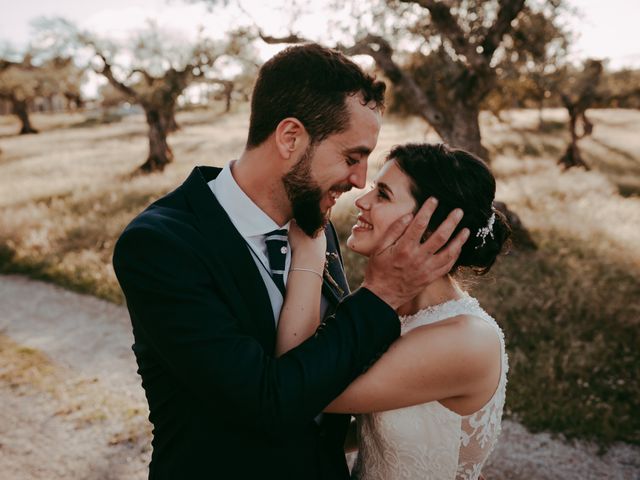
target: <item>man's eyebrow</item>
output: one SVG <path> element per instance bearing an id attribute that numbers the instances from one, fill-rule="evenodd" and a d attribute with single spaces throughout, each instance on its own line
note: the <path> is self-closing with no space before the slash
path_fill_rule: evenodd
<path id="1" fill-rule="evenodd" d="M 353 154 L 368 155 L 371 153 L 371 149 L 369 147 L 363 146 L 355 146 L 357 147 L 352 147 L 345 150 L 344 151 L 345 154 Z"/>
<path id="2" fill-rule="evenodd" d="M 392 189 L 385 183 L 383 182 L 377 182 L 376 184 L 378 188 L 382 190 L 386 193 L 391 194 L 389 195 L 394 196 L 393 193 Z"/>

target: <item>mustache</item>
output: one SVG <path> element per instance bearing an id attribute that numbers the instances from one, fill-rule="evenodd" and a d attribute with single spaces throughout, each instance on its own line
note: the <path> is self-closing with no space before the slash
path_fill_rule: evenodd
<path id="1" fill-rule="evenodd" d="M 341 185 L 337 185 L 330 188 L 330 191 L 338 192 L 343 193 L 349 192 L 353 187 L 351 184 L 343 184 Z"/>

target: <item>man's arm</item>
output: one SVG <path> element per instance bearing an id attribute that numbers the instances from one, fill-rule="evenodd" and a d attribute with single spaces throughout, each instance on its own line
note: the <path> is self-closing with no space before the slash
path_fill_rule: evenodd
<path id="1" fill-rule="evenodd" d="M 464 231 L 442 249 L 459 220 L 452 214 L 423 245 L 419 241 L 436 204 L 427 201 L 413 220 L 398 221 L 388 235 L 389 244 L 370 260 L 362 288 L 342 301 L 336 311 L 334 321 L 328 321 L 320 331 L 300 345 L 277 359 L 266 354 L 256 339 L 240 331 L 239 322 L 223 299 L 224 293 L 195 250 L 176 233 L 141 223 L 126 230 L 117 243 L 114 255 L 114 268 L 125 295 L 134 326 L 164 362 L 169 372 L 196 396 L 220 409 L 239 413 L 238 420 L 254 428 L 272 429 L 306 423 L 343 391 L 351 381 L 363 372 L 399 335 L 399 323 L 394 309 L 451 268 L 468 233 Z"/>
<path id="2" fill-rule="evenodd" d="M 279 358 L 268 355 L 256 339 L 240 330 L 239 323 L 223 299 L 223 293 L 195 251 L 180 238 L 145 225 L 128 229 L 119 240 L 114 255 L 114 267 L 125 296 L 135 327 L 161 359 L 169 372 L 196 396 L 248 426 L 269 431 L 279 428 L 304 424 L 316 415 L 399 336 L 399 323 L 393 310 L 368 290 L 362 289 L 342 302 L 336 312 L 336 321 L 329 322 L 323 329 L 296 348 Z"/>

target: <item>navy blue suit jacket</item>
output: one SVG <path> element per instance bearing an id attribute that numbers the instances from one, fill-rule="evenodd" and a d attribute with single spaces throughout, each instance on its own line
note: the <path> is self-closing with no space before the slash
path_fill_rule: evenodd
<path id="1" fill-rule="evenodd" d="M 384 351 L 399 336 L 399 323 L 394 310 L 365 288 L 341 299 L 339 290 L 325 282 L 323 293 L 333 304 L 333 312 L 314 336 L 283 356 L 274 357 L 276 331 L 268 294 L 251 254 L 207 184 L 221 169 L 198 166 L 181 186 L 147 208 L 128 225 L 116 244 L 113 263 L 130 312 L 135 342 L 133 346 L 154 426 L 149 479 L 340 479 L 349 478 L 342 449 L 348 416 L 327 414 L 319 426 L 313 419 Z M 347 291 L 340 260 L 329 266 L 333 277 Z M 329 249 L 338 249 L 335 233 L 331 225 L 326 229 Z"/>

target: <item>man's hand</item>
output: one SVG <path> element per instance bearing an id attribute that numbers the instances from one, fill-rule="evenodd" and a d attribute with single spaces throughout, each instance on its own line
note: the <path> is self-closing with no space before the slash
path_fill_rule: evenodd
<path id="1" fill-rule="evenodd" d="M 429 284 L 449 272 L 459 256 L 462 246 L 469 236 L 469 230 L 465 228 L 443 249 L 464 214 L 460 209 L 453 210 L 447 218 L 424 243 L 420 243 L 431 217 L 437 206 L 437 199 L 429 198 L 412 220 L 410 213 L 397 221 L 389 228 L 381 249 L 370 257 L 362 286 L 370 290 L 393 308 L 396 309 L 414 297 Z"/>

